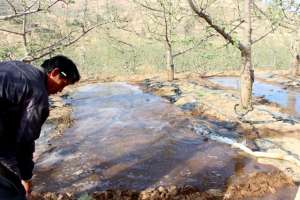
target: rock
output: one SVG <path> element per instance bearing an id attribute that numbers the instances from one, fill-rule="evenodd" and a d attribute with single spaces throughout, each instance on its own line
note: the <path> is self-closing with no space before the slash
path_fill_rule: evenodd
<path id="1" fill-rule="evenodd" d="M 177 195 L 178 191 L 177 187 L 175 186 L 171 186 L 169 189 L 169 191 L 170 195 L 174 196 Z"/>
<path id="2" fill-rule="evenodd" d="M 158 189 L 158 191 L 162 193 L 167 191 L 166 190 L 164 187 L 160 186 Z"/>
<path id="3" fill-rule="evenodd" d="M 160 196 L 158 191 L 156 190 L 152 192 L 150 196 L 151 199 L 156 200 L 154 199 L 159 199 Z"/>
<path id="4" fill-rule="evenodd" d="M 166 87 L 161 88 L 155 92 L 157 95 L 162 96 L 169 96 L 176 95 L 175 88 L 170 86 L 166 86 Z"/>
<path id="5" fill-rule="evenodd" d="M 83 170 L 79 170 L 77 171 L 72 175 L 76 175 L 77 176 L 83 173 Z"/>
<path id="6" fill-rule="evenodd" d="M 210 189 L 206 191 L 208 192 L 207 193 L 215 197 L 222 197 L 223 195 L 223 194 L 222 190 L 218 189 Z"/>
<path id="7" fill-rule="evenodd" d="M 146 200 L 150 199 L 150 194 L 148 193 L 141 193 L 140 195 L 140 199 L 142 200 Z"/>
<path id="8" fill-rule="evenodd" d="M 177 106 L 181 106 L 185 104 L 191 103 L 192 104 L 197 102 L 197 100 L 193 97 L 195 96 L 189 95 L 185 96 L 181 96 L 176 103 Z"/>
<path id="9" fill-rule="evenodd" d="M 57 199 L 57 195 L 53 193 L 49 193 L 51 192 L 44 194 L 44 199 L 47 200 L 56 200 Z"/>

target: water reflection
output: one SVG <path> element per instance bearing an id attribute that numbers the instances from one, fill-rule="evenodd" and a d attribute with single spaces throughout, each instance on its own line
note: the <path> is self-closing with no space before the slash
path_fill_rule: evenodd
<path id="1" fill-rule="evenodd" d="M 260 97 L 261 96 L 270 101 L 276 103 L 285 108 L 289 110 L 291 114 L 296 115 L 294 116 L 300 117 L 300 92 L 292 90 L 293 89 L 283 89 L 285 88 L 279 86 L 261 82 L 259 81 L 255 81 L 253 87 L 253 95 L 256 96 Z M 240 82 L 238 77 L 215 77 L 209 79 L 214 82 L 223 86 L 238 89 L 240 88 Z"/>

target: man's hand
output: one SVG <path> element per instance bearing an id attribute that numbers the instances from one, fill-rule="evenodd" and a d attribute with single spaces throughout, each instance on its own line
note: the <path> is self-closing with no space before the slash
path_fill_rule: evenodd
<path id="1" fill-rule="evenodd" d="M 26 192 L 26 194 L 27 200 L 30 196 L 32 187 L 32 181 L 30 180 L 22 180 L 22 184 Z"/>

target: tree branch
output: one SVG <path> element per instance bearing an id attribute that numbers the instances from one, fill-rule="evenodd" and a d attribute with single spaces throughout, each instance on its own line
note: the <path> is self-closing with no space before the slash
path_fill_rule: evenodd
<path id="1" fill-rule="evenodd" d="M 225 31 L 225 28 L 219 26 L 213 22 L 210 16 L 205 13 L 204 14 L 204 10 L 200 8 L 201 9 L 196 8 L 195 3 L 194 4 L 193 0 L 188 0 L 188 2 L 193 11 L 201 18 L 203 19 L 216 31 L 226 40 L 230 42 L 232 45 L 237 46 L 237 48 L 241 50 L 241 51 L 245 51 L 246 47 L 239 41 L 235 41 L 230 34 Z"/>
<path id="2" fill-rule="evenodd" d="M 212 34 L 210 34 L 208 37 L 204 38 L 196 44 L 195 45 L 191 47 L 181 51 L 173 55 L 174 58 L 178 56 L 182 55 L 192 50 L 197 47 L 208 39 L 216 35 Z"/>
<path id="3" fill-rule="evenodd" d="M 132 2 L 134 2 L 142 7 L 155 12 L 159 12 L 162 13 L 163 11 L 164 10 L 160 10 L 149 6 L 139 2 L 135 0 Z"/>
<path id="4" fill-rule="evenodd" d="M 40 6 L 40 1 L 38 1 L 32 2 L 34 3 L 25 10 L 26 11 L 21 12 L 17 12 L 17 11 L 14 5 L 8 0 L 7 1 L 12 9 L 14 10 L 14 14 L 10 15 L 0 16 L 0 20 L 9 20 L 20 17 L 25 15 L 29 15 L 35 13 L 48 10 L 58 3 L 58 2 L 62 2 L 66 4 L 68 3 L 63 0 L 57 0 L 51 4 L 49 5 L 44 9 L 43 10 Z M 37 2 L 38 2 L 38 7 L 36 9 L 32 10 L 31 9 L 36 3 Z"/>
<path id="5" fill-rule="evenodd" d="M 6 0 L 9 5 L 12 9 L 15 14 L 17 14 L 17 11 L 15 7 L 10 1 L 11 0 Z"/>
<path id="6" fill-rule="evenodd" d="M 32 59 L 28 60 L 31 62 L 42 58 L 62 48 L 68 47 L 72 45 L 78 41 L 88 33 L 97 27 L 100 26 L 110 23 L 111 22 L 104 22 L 106 23 L 97 24 L 87 29 L 84 28 L 86 27 L 82 27 L 82 31 L 81 34 L 76 37 L 72 39 L 70 38 L 72 34 L 74 31 L 68 34 L 69 37 L 63 37 L 65 38 L 58 41 L 57 41 L 47 47 L 43 48 L 42 50 L 38 50 L 32 53 L 31 52 Z M 47 51 L 43 53 L 42 53 L 38 55 L 33 55 L 35 54 L 43 51 Z M 69 38 L 69 41 L 63 44 L 62 45 L 63 40 L 68 40 Z"/>
<path id="7" fill-rule="evenodd" d="M 32 14 L 35 13 L 42 11 L 41 10 L 39 7 L 38 9 L 24 12 L 19 13 L 11 15 L 1 16 L 0 15 L 0 20 L 8 20 L 12 19 L 26 15 Z"/>
<path id="8" fill-rule="evenodd" d="M 23 33 L 21 33 L 17 32 L 4 29 L 0 28 L 0 32 L 1 31 L 13 34 L 23 36 Z"/>
<path id="9" fill-rule="evenodd" d="M 272 33 L 276 30 L 272 27 L 272 29 L 261 36 L 255 40 L 252 41 L 252 44 L 254 44 L 263 39 L 271 33 Z"/>

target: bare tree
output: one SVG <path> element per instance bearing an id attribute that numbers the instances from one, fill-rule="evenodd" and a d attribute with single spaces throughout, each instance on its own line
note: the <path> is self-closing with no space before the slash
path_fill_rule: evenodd
<path id="1" fill-rule="evenodd" d="M 132 28 L 126 29 L 128 31 L 133 32 L 140 37 L 142 37 L 152 41 L 161 43 L 164 45 L 165 49 L 166 68 L 168 69 L 168 80 L 174 80 L 175 72 L 175 68 L 174 59 L 179 56 L 183 55 L 197 47 L 207 40 L 208 37 L 212 37 L 212 34 L 203 38 L 199 41 L 194 41 L 184 47 L 178 47 L 178 44 L 175 48 L 175 44 L 180 43 L 186 39 L 183 35 L 181 29 L 184 25 L 187 20 L 192 20 L 191 15 L 187 11 L 185 5 L 185 1 L 181 0 L 174 1 L 172 0 L 134 0 L 134 3 L 138 5 L 141 10 L 141 14 L 144 21 L 140 24 L 144 25 L 142 30 L 136 30 Z"/>
<path id="2" fill-rule="evenodd" d="M 84 14 L 78 18 L 74 17 L 67 21 L 63 21 L 62 11 L 68 8 L 73 2 L 69 0 L 54 0 L 50 1 L 36 0 L 26 0 L 18 1 L 6 0 L 11 9 L 11 13 L 6 15 L 0 16 L 0 32 L 4 32 L 6 37 L 16 38 L 14 44 L 16 47 L 17 41 L 22 41 L 23 50 L 17 47 L 19 50 L 14 49 L 14 52 L 9 52 L 10 57 L 16 57 L 16 55 L 12 56 L 15 52 L 23 52 L 24 53 L 19 53 L 22 57 L 26 57 L 27 61 L 30 62 L 36 60 L 53 53 L 59 51 L 76 43 L 88 33 L 97 27 L 111 22 L 108 20 L 103 20 L 101 21 L 93 19 L 88 19 L 85 14 Z M 78 12 L 82 12 L 84 13 L 88 10 L 84 9 Z M 84 4 L 88 4 L 87 0 Z"/>
<path id="3" fill-rule="evenodd" d="M 289 0 L 275 0 L 270 3 L 270 7 L 274 14 L 275 12 L 280 25 L 280 26 L 284 28 L 286 33 L 287 32 L 288 32 L 293 41 L 292 42 L 290 47 L 290 51 L 293 58 L 290 69 L 290 74 L 294 77 L 298 76 L 300 73 L 300 29 L 299 31 L 300 23 L 300 3 L 299 1 Z"/>
<path id="4" fill-rule="evenodd" d="M 253 27 L 252 22 L 252 14 L 255 4 L 253 0 L 245 0 L 244 12 L 244 16 L 245 17 L 241 16 L 240 23 L 236 26 L 232 27 L 230 31 L 226 31 L 226 27 L 222 26 L 220 22 L 219 23 L 215 20 L 207 13 L 206 9 L 208 6 L 204 4 L 201 0 L 198 5 L 194 0 L 188 0 L 190 6 L 195 13 L 201 18 L 205 20 L 208 25 L 212 28 L 219 34 L 229 43 L 238 48 L 241 54 L 241 68 L 240 79 L 241 83 L 240 92 L 240 103 L 239 107 L 244 111 L 243 114 L 247 113 L 253 109 L 252 102 L 252 88 L 254 80 L 254 72 L 252 62 L 252 45 L 257 42 L 265 38 L 266 36 L 274 31 L 274 27 L 272 25 L 270 30 L 261 35 L 256 37 L 256 39 L 252 39 L 252 31 Z M 246 41 L 242 42 L 242 37 L 239 38 L 232 35 L 237 27 L 239 27 L 241 23 L 245 24 L 244 30 L 244 34 L 246 37 Z M 241 9 L 238 7 L 239 11 Z"/>
<path id="5" fill-rule="evenodd" d="M 300 31 L 298 30 L 297 29 L 298 34 L 297 32 L 297 39 L 296 37 L 293 47 L 295 47 L 291 49 L 293 49 L 292 53 L 294 58 L 292 62 L 291 69 L 291 73 L 293 77 L 299 76 L 300 74 Z"/>

